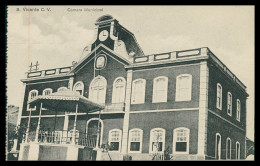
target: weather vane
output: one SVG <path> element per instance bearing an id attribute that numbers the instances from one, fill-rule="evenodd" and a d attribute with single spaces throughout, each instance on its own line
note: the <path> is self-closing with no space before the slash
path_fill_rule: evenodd
<path id="1" fill-rule="evenodd" d="M 38 60 L 35 65 L 32 65 L 32 61 L 31 64 L 29 67 L 29 72 L 38 71 L 39 70 L 38 66 L 39 66 Z"/>

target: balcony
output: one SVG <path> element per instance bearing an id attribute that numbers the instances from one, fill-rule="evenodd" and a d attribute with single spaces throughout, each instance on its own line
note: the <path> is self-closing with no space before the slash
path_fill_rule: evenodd
<path id="1" fill-rule="evenodd" d="M 107 113 L 112 112 L 110 113 L 115 112 L 122 112 L 122 114 L 125 110 L 125 103 L 111 103 L 113 104 L 108 104 L 106 105 L 104 110 L 102 110 L 102 112 Z"/>

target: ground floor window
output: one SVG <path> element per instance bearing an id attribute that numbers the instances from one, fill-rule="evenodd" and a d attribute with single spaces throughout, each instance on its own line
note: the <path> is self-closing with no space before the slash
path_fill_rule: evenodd
<path id="1" fill-rule="evenodd" d="M 176 128 L 178 129 L 174 129 L 173 134 L 173 153 L 178 154 L 176 153 L 183 154 L 189 154 L 189 138 L 190 130 L 187 128 Z"/>
<path id="2" fill-rule="evenodd" d="M 119 129 L 113 129 L 109 131 L 109 139 L 110 151 L 120 151 L 121 141 L 122 131 Z"/>
<path id="3" fill-rule="evenodd" d="M 151 130 L 150 135 L 150 153 L 162 152 L 164 151 L 165 141 L 165 129 L 159 128 L 155 128 Z"/>
<path id="4" fill-rule="evenodd" d="M 128 148 L 129 146 L 129 152 L 141 152 L 142 147 L 142 143 L 143 131 L 140 129 L 131 129 L 129 132 L 129 143 Z"/>
<path id="5" fill-rule="evenodd" d="M 217 160 L 221 159 L 221 136 L 218 132 L 216 135 L 215 151 L 215 157 Z"/>
<path id="6" fill-rule="evenodd" d="M 240 159 L 240 143 L 238 142 L 236 142 L 236 159 Z"/>

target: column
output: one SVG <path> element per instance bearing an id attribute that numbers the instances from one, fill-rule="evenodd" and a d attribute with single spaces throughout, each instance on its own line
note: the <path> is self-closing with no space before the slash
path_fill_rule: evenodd
<path id="1" fill-rule="evenodd" d="M 73 85 L 74 77 L 71 77 L 69 78 L 68 89 L 72 90 L 73 89 Z"/>
<path id="2" fill-rule="evenodd" d="M 78 107 L 78 102 L 76 106 L 76 111 L 74 123 L 73 133 L 72 138 L 72 144 L 75 144 L 76 142 L 76 123 L 77 119 Z"/>
<path id="3" fill-rule="evenodd" d="M 28 143 L 29 141 L 28 142 L 29 137 L 28 139 L 29 135 L 30 122 L 31 116 L 31 112 L 32 108 L 30 108 L 30 111 L 29 116 L 27 129 L 26 134 L 26 138 L 25 139 L 26 141 L 24 142 Z"/>
<path id="4" fill-rule="evenodd" d="M 35 138 L 35 142 L 36 142 L 40 141 L 38 140 L 40 127 L 41 115 L 42 108 L 42 104 L 41 102 L 40 108 L 39 117 L 37 126 Z"/>
<path id="5" fill-rule="evenodd" d="M 208 110 L 208 84 L 209 70 L 207 64 L 207 62 L 201 62 L 200 67 L 200 87 L 199 106 L 199 112 L 198 139 L 198 155 L 203 155 L 204 157 L 206 153 L 207 154 L 206 148 L 207 146 L 207 128 Z"/>
<path id="6" fill-rule="evenodd" d="M 126 154 L 127 153 L 128 139 L 129 122 L 129 117 L 131 97 L 132 78 L 133 71 L 132 70 L 128 70 L 127 73 L 127 80 L 126 89 L 125 106 L 125 112 L 123 125 L 123 129 L 122 144 L 122 154 Z"/>

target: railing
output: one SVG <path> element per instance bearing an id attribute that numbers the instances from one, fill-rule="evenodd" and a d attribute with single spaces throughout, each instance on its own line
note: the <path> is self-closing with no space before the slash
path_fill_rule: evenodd
<path id="1" fill-rule="evenodd" d="M 68 66 L 70 67 L 65 67 L 52 69 L 42 70 L 41 71 L 29 72 L 27 74 L 27 78 L 41 77 L 48 76 L 63 74 L 68 73 L 72 68 L 72 66 Z"/>
<path id="2" fill-rule="evenodd" d="M 102 111 L 105 112 L 121 112 L 122 110 L 122 113 L 125 109 L 125 103 L 113 103 L 109 105 L 106 105 L 104 110 Z"/>
<path id="3" fill-rule="evenodd" d="M 85 133 L 84 133 L 77 131 L 76 132 L 74 136 L 75 138 L 75 142 L 73 142 L 73 130 L 68 131 L 64 130 L 62 131 L 39 131 L 38 138 L 38 142 L 43 143 L 63 144 L 73 144 L 80 145 L 92 148 L 96 147 L 97 137 L 97 135 L 88 135 Z M 27 142 L 26 139 L 26 134 L 23 135 L 23 143 L 28 142 L 37 142 L 36 137 L 36 132 L 30 132 L 28 136 Z"/>

